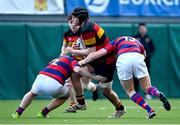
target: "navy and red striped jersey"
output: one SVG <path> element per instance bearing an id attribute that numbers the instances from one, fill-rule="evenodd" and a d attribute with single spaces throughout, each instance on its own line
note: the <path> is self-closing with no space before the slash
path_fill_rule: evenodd
<path id="1" fill-rule="evenodd" d="M 39 74 L 42 74 L 50 77 L 55 79 L 61 83 L 63 86 L 64 84 L 66 79 L 68 79 L 73 71 L 73 68 L 78 65 L 78 63 L 74 58 L 67 56 L 60 56 L 60 57 L 53 60 L 49 63 L 49 65 L 40 71 Z"/>
<path id="2" fill-rule="evenodd" d="M 126 36 L 122 36 L 124 37 L 120 37 L 115 40 L 110 42 L 111 43 L 106 44 L 106 46 L 104 47 L 107 51 L 109 53 L 113 52 L 114 50 L 117 55 L 120 55 L 124 53 L 135 52 L 143 54 L 145 50 L 143 45 L 136 39 L 132 37 Z"/>

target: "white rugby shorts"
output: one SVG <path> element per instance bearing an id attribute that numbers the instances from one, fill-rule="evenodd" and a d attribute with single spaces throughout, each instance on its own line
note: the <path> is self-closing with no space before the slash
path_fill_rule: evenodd
<path id="1" fill-rule="evenodd" d="M 138 77 L 138 79 L 143 77 L 149 74 L 148 73 L 147 67 L 144 61 L 145 58 L 144 55 L 143 55 L 139 53 L 133 52 L 129 52 L 131 53 L 125 53 L 118 56 L 116 64 L 117 72 L 118 76 L 120 80 L 128 80 L 132 78 L 133 76 L 134 75 L 137 79 Z"/>
<path id="2" fill-rule="evenodd" d="M 46 94 L 52 96 L 54 98 L 60 98 L 66 95 L 69 91 L 68 87 L 65 84 L 64 86 L 62 85 L 56 80 L 48 76 L 41 74 L 37 75 L 37 76 L 32 86 L 32 87 L 31 91 L 35 94 Z"/>

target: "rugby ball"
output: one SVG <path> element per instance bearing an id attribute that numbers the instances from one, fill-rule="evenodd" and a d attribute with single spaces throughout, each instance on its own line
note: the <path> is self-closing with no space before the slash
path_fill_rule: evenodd
<path id="1" fill-rule="evenodd" d="M 78 38 L 76 42 L 74 43 L 77 44 L 80 48 L 81 49 L 85 49 L 86 48 L 84 42 L 82 38 Z"/>

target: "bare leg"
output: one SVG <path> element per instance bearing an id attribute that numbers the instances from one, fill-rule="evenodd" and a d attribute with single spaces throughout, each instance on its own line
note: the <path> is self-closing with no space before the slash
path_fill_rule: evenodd
<path id="1" fill-rule="evenodd" d="M 139 81 L 143 90 L 147 93 L 153 96 L 155 96 L 159 98 L 161 102 L 162 100 L 163 103 L 163 107 L 164 105 L 165 110 L 170 111 L 171 107 L 170 103 L 167 99 L 166 96 L 155 87 L 151 86 L 150 76 L 148 75 L 144 77 L 139 79 Z"/>
<path id="2" fill-rule="evenodd" d="M 134 88 L 133 79 L 132 77 L 131 79 L 127 80 L 122 80 L 120 81 L 122 85 L 122 86 L 126 92 L 129 97 L 130 97 L 132 101 L 139 105 L 139 106 L 143 108 L 149 113 L 153 112 L 154 113 L 151 117 L 150 115 L 149 118 L 152 117 L 156 116 L 155 115 L 155 114 L 153 110 L 145 101 L 141 96 L 139 93 L 135 92 Z"/>
<path id="3" fill-rule="evenodd" d="M 16 113 L 12 114 L 13 119 L 14 118 L 18 118 L 28 106 L 29 106 L 36 95 L 30 91 L 29 92 L 25 94 L 21 102 L 19 107 L 16 109 Z"/>
<path id="4" fill-rule="evenodd" d="M 46 107 L 47 107 L 49 111 L 51 111 L 62 105 L 68 98 L 69 94 L 69 92 L 67 96 L 66 94 L 66 97 L 58 98 L 52 100 Z"/>
<path id="5" fill-rule="evenodd" d="M 74 88 L 76 95 L 76 99 L 78 103 L 78 104 L 83 105 L 85 105 L 85 101 L 83 92 L 82 85 L 80 81 L 80 76 L 78 74 L 74 73 L 72 73 L 71 78 L 72 84 Z"/>
<path id="6" fill-rule="evenodd" d="M 94 91 L 96 90 L 96 85 L 92 82 L 91 81 L 91 80 L 85 77 L 81 77 L 81 81 L 83 89 L 86 89 L 93 92 Z"/>
<path id="7" fill-rule="evenodd" d="M 77 103 L 76 102 L 76 95 L 75 91 L 73 87 L 71 87 L 70 90 L 70 98 L 69 96 L 70 101 L 70 105 Z"/>
<path id="8" fill-rule="evenodd" d="M 45 106 L 39 114 L 38 112 L 38 116 L 39 118 L 46 117 L 49 112 L 55 109 L 60 106 L 68 99 L 69 95 L 69 93 L 65 96 L 60 98 L 56 98 L 51 101 L 46 107 Z"/>
<path id="9" fill-rule="evenodd" d="M 113 88 L 111 88 L 105 87 L 107 88 L 102 88 L 103 94 L 115 107 L 116 111 L 110 116 L 108 117 L 111 118 L 118 118 L 122 117 L 125 113 L 126 111 L 123 105 L 122 104 L 122 103 L 119 99 L 117 94 L 111 89 Z"/>
<path id="10" fill-rule="evenodd" d="M 117 94 L 110 88 L 103 88 L 102 90 L 103 94 L 115 107 L 120 103 L 121 103 L 119 99 Z"/>
<path id="11" fill-rule="evenodd" d="M 81 86 L 80 77 L 78 74 L 74 73 L 72 73 L 71 78 L 73 87 L 76 93 L 76 96 L 80 96 L 83 95 L 82 84 Z"/>
<path id="12" fill-rule="evenodd" d="M 33 94 L 30 90 L 27 94 L 25 94 L 20 104 L 20 107 L 24 109 L 25 109 L 29 106 L 36 95 L 37 94 Z"/>

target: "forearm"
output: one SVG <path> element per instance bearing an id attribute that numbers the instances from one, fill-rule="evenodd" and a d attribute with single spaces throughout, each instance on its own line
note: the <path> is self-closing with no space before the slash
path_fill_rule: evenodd
<path id="1" fill-rule="evenodd" d="M 66 55 L 66 52 L 65 47 L 62 47 L 61 50 L 61 54 L 59 55 Z"/>
<path id="2" fill-rule="evenodd" d="M 79 74 L 79 75 L 84 76 L 90 79 L 97 80 L 95 75 L 92 74 L 86 70 L 82 67 L 75 67 L 74 71 Z"/>
<path id="3" fill-rule="evenodd" d="M 89 49 L 84 49 L 82 50 L 73 50 L 73 53 L 70 54 L 72 54 L 85 56 L 89 55 L 92 51 Z"/>
<path id="4" fill-rule="evenodd" d="M 59 55 L 66 55 L 66 50 L 67 44 L 65 43 L 63 43 L 63 45 L 61 49 L 61 54 Z"/>
<path id="5" fill-rule="evenodd" d="M 72 47 L 67 47 L 66 50 L 67 53 L 75 55 L 87 56 L 88 55 L 92 52 L 96 51 L 96 47 L 93 47 L 85 49 L 75 49 Z"/>
<path id="6" fill-rule="evenodd" d="M 103 56 L 107 54 L 106 50 L 105 49 L 101 49 L 101 50 L 94 52 L 90 53 L 85 59 L 81 61 L 82 65 L 85 65 Z"/>

